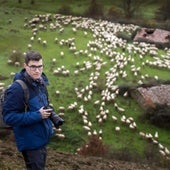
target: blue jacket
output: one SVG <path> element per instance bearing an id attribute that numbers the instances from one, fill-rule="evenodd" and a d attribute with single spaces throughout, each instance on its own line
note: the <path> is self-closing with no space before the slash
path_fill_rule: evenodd
<path id="1" fill-rule="evenodd" d="M 45 87 L 48 83 L 48 78 L 43 73 L 40 81 L 36 81 L 31 78 L 26 72 L 24 68 L 23 70 L 15 75 L 14 81 L 17 79 L 21 79 L 22 80 L 27 84 L 29 91 L 29 97 L 28 106 L 27 110 L 26 110 L 24 98 L 24 92 L 20 84 L 16 82 L 14 82 L 13 83 L 7 91 L 7 93 L 3 108 L 4 121 L 9 125 L 13 127 L 13 129 L 16 140 L 17 147 L 19 151 L 27 150 L 32 149 L 36 149 L 40 148 L 44 146 L 48 143 L 50 138 L 53 133 L 52 123 L 50 119 L 42 119 L 41 114 L 39 111 L 40 108 L 44 106 L 48 105 L 48 100 L 47 93 Z"/>

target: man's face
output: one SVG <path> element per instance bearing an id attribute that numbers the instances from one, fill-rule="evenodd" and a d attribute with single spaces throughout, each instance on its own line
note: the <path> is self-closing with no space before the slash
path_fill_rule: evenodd
<path id="1" fill-rule="evenodd" d="M 29 61 L 29 63 L 28 64 L 24 63 L 24 67 L 29 75 L 35 80 L 40 78 L 43 70 L 43 63 L 41 58 L 39 61 L 32 61 L 34 60 Z"/>

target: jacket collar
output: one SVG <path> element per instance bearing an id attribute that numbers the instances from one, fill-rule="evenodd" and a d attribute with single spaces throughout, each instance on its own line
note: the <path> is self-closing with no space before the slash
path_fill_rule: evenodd
<path id="1" fill-rule="evenodd" d="M 14 81 L 18 79 L 24 80 L 25 82 L 32 86 L 45 85 L 45 86 L 49 84 L 48 81 L 48 80 L 45 74 L 43 72 L 42 74 L 40 78 L 41 79 L 35 80 L 27 73 L 25 69 L 22 69 L 19 73 L 18 72 L 14 78 Z"/>

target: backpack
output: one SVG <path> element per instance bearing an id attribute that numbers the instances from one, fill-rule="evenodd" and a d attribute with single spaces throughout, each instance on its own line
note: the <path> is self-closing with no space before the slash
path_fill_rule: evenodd
<path id="1" fill-rule="evenodd" d="M 10 85 L 2 91 L 0 95 L 0 128 L 11 128 L 10 126 L 6 124 L 3 120 L 3 113 L 2 115 L 3 108 L 3 104 L 5 100 L 6 96 L 6 91 L 8 90 L 11 85 Z M 27 109 L 29 97 L 29 91 L 27 87 L 27 86 L 24 81 L 20 80 L 15 80 L 15 82 L 19 83 L 21 86 L 24 92 L 24 96 L 25 106 Z"/>

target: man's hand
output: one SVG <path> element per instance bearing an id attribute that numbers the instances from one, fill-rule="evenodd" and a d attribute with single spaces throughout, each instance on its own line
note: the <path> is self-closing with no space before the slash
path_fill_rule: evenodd
<path id="1" fill-rule="evenodd" d="M 52 109 L 44 109 L 44 107 L 41 107 L 43 108 L 39 108 L 41 109 L 39 110 L 41 114 L 42 118 L 42 119 L 46 119 L 49 118 L 50 114 L 51 116 Z"/>

